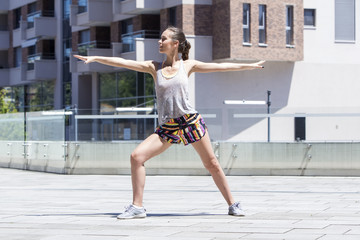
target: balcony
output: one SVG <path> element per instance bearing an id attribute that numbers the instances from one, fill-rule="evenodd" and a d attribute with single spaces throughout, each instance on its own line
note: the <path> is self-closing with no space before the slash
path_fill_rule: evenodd
<path id="1" fill-rule="evenodd" d="M 9 41 L 9 31 L 5 31 L 1 29 L 0 30 L 0 50 L 5 50 L 9 49 L 10 46 Z"/>
<path id="2" fill-rule="evenodd" d="M 114 14 L 158 14 L 163 7 L 163 0 L 113 0 L 113 8 Z"/>
<path id="3" fill-rule="evenodd" d="M 112 55 L 112 51 L 111 47 L 110 42 L 92 41 L 93 42 L 82 43 L 78 44 L 78 53 L 76 54 L 87 56 L 106 56 L 111 57 Z M 80 61 L 72 57 L 70 59 L 70 71 L 73 72 L 85 73 L 90 72 L 107 72 L 112 71 L 115 69 L 112 67 L 108 66 L 98 63 L 84 64 L 83 61 Z"/>
<path id="4" fill-rule="evenodd" d="M 135 32 L 122 35 L 122 43 L 113 43 L 113 53 L 112 53 L 114 57 L 120 57 L 133 60 L 141 61 L 150 60 L 150 59 L 158 61 L 162 61 L 162 56 L 159 52 L 158 37 L 159 39 L 159 31 L 154 31 L 143 30 Z"/>
<path id="5" fill-rule="evenodd" d="M 5 1 L 1 1 L 0 8 L 0 12 L 5 12 L 9 11 L 9 2 L 11 1 L 7 0 Z"/>
<path id="6" fill-rule="evenodd" d="M 10 70 L 7 68 L 0 68 L 0 87 L 2 87 L 9 86 L 10 80 Z"/>
<path id="7" fill-rule="evenodd" d="M 158 50 L 159 31 L 143 30 L 122 35 L 122 43 L 113 43 L 113 56 L 119 56 L 124 58 L 129 59 L 140 61 L 149 60 L 149 59 L 162 61 L 162 57 Z"/>
<path id="8" fill-rule="evenodd" d="M 70 14 L 70 26 L 92 26 L 105 25 L 109 25 L 109 23 L 113 21 L 112 8 L 112 0 L 88 0 L 87 5 L 85 6 L 71 5 Z M 101 9 L 101 11 L 98 10 Z"/>
<path id="9" fill-rule="evenodd" d="M 41 80 L 45 80 L 56 79 L 57 75 L 57 62 L 53 53 L 39 53 L 37 54 L 28 56 L 27 70 L 26 75 L 26 81 Z"/>
<path id="10" fill-rule="evenodd" d="M 56 19 L 54 16 L 54 12 L 52 11 L 38 11 L 27 16 L 27 22 L 24 22 L 25 26 L 20 27 L 27 30 L 23 30 L 23 34 L 22 39 L 29 39 L 37 37 L 56 37 L 57 32 L 57 28 Z"/>
<path id="11" fill-rule="evenodd" d="M 24 84 L 24 81 L 26 81 L 26 67 L 27 63 L 20 63 L 22 64 L 18 67 L 12 68 L 9 69 L 9 84 L 10 86 Z"/>
<path id="12" fill-rule="evenodd" d="M 12 35 L 13 33 L 13 47 L 16 47 L 21 46 L 23 40 L 23 36 L 25 36 L 26 28 L 25 29 L 26 23 L 26 21 L 20 21 L 20 27 L 16 29 L 14 29 Z"/>

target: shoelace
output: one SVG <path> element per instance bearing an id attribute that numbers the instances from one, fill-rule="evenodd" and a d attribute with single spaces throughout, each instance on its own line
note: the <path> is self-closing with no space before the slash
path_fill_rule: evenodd
<path id="1" fill-rule="evenodd" d="M 240 204 L 240 202 L 237 202 L 230 206 L 230 207 L 234 208 L 238 208 L 241 209 Z"/>
<path id="2" fill-rule="evenodd" d="M 124 206 L 125 210 L 125 212 L 129 212 L 129 213 L 133 212 L 136 208 L 132 205 L 131 204 L 127 206 Z M 144 209 L 145 211 L 147 210 L 145 209 Z"/>

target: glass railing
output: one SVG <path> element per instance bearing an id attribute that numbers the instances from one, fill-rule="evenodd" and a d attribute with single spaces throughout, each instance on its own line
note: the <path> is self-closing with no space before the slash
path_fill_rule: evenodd
<path id="1" fill-rule="evenodd" d="M 360 108 L 350 108 L 345 112 L 336 111 L 332 109 L 307 112 L 276 109 L 272 109 L 272 113 L 268 114 L 264 108 L 231 108 L 226 107 L 215 109 L 198 109 L 204 119 L 209 130 L 210 136 L 213 141 L 267 142 L 360 142 Z M 21 140 L 25 139 L 33 141 L 51 140 L 56 141 L 62 140 L 75 141 L 134 141 L 143 140 L 152 133 L 157 126 L 157 115 L 153 105 L 148 105 L 133 107 L 113 107 L 110 112 L 105 109 L 73 109 L 66 111 L 55 111 L 6 114 L 0 115 L 0 140 Z"/>
<path id="2" fill-rule="evenodd" d="M 85 12 L 89 11 L 88 10 L 88 5 L 87 0 L 79 0 L 78 3 L 78 12 L 79 14 Z"/>
<path id="3" fill-rule="evenodd" d="M 308 175 L 314 175 L 314 170 L 321 174 L 332 174 L 336 175 L 359 174 L 358 160 L 360 153 L 360 108 L 354 108 L 340 112 L 333 109 L 322 109 L 305 113 L 295 113 L 300 111 L 294 110 L 286 112 L 280 109 L 273 109 L 272 114 L 264 113 L 261 108 L 243 109 L 223 107 L 225 108 L 199 109 L 208 127 L 213 146 L 214 152 L 225 170 L 226 174 L 249 173 L 249 169 L 253 169 L 252 174 L 275 174 L 279 170 L 285 170 L 288 175 L 298 174 L 302 175 L 309 169 Z M 72 173 L 78 169 L 80 173 L 90 172 L 100 174 L 103 167 L 129 170 L 130 165 L 113 165 L 123 160 L 128 164 L 129 155 L 141 140 L 152 134 L 157 124 L 157 117 L 154 113 L 152 107 L 122 108 L 116 109 L 116 114 L 91 114 L 100 111 L 92 109 L 75 109 L 5 114 L 0 114 L 0 166 L 5 167 L 64 173 Z M 194 161 L 194 156 L 193 148 L 178 147 L 169 149 L 169 155 L 161 155 L 160 159 L 151 161 L 161 161 L 153 168 L 171 169 L 182 168 L 193 169 L 201 166 L 201 161 Z M 303 131 L 305 139 L 294 139 L 294 126 L 298 124 L 303 125 Z M 305 118 L 305 122 L 295 123 L 295 118 Z M 270 132 L 270 144 L 265 142 Z"/>
<path id="4" fill-rule="evenodd" d="M 96 48 L 111 48 L 111 44 L 110 41 L 92 41 L 90 42 L 86 42 L 78 44 L 78 54 L 80 55 L 87 56 L 88 54 L 87 50 L 89 49 Z"/>
<path id="5" fill-rule="evenodd" d="M 121 35 L 122 43 L 122 51 L 123 53 L 127 52 L 131 52 L 136 50 L 135 47 L 135 39 L 138 38 L 143 38 L 158 39 L 159 37 L 160 32 L 156 30 L 139 30 L 141 31 L 137 31 L 129 33 L 123 34 Z"/>
<path id="6" fill-rule="evenodd" d="M 42 11 L 38 11 L 31 13 L 27 15 L 27 28 L 33 28 L 34 26 L 34 24 L 35 18 L 40 17 L 54 17 L 54 11 L 52 10 L 44 10 Z"/>
<path id="7" fill-rule="evenodd" d="M 38 54 L 29 55 L 28 57 L 27 66 L 27 70 L 33 70 L 35 66 L 35 61 L 40 60 L 47 59 L 47 60 L 51 59 L 55 59 L 55 54 L 53 53 L 36 53 Z"/>

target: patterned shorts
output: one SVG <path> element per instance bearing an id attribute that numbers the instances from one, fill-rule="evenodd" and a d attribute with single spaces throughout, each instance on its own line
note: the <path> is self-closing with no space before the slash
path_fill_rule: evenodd
<path id="1" fill-rule="evenodd" d="M 205 134 L 207 128 L 203 119 L 200 114 L 197 113 L 193 114 L 187 114 L 181 117 L 171 119 L 167 122 L 160 126 L 156 128 L 155 133 L 159 135 L 163 139 L 169 143 L 178 144 L 182 142 L 185 146 L 192 143 L 199 141 Z"/>

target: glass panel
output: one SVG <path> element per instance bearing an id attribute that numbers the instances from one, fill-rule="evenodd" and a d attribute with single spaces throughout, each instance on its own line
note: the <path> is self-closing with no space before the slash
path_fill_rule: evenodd
<path id="1" fill-rule="evenodd" d="M 266 5 L 259 5 L 259 43 L 266 43 Z"/>
<path id="2" fill-rule="evenodd" d="M 304 9 L 304 25 L 311 26 L 315 26 L 315 9 Z"/>
<path id="3" fill-rule="evenodd" d="M 88 12 L 86 11 L 88 11 L 87 6 L 88 6 L 87 1 L 88 0 L 78 0 L 78 13 Z"/>
<path id="4" fill-rule="evenodd" d="M 136 72 L 134 71 L 123 71 L 125 72 L 121 72 L 117 73 L 118 85 L 118 93 L 117 97 L 123 98 L 126 97 L 132 97 L 136 96 Z"/>
<path id="5" fill-rule="evenodd" d="M 286 6 L 286 44 L 289 45 L 293 45 L 293 6 Z"/>
<path id="6" fill-rule="evenodd" d="M 65 19 L 69 19 L 70 15 L 70 12 L 71 0 L 63 0 L 63 18 Z"/>
<path id="7" fill-rule="evenodd" d="M 109 99 L 116 98 L 116 89 L 117 91 L 116 84 L 116 73 L 101 73 L 99 77 L 100 81 L 100 99 Z"/>
<path id="8" fill-rule="evenodd" d="M 26 112 L 26 134 L 27 132 L 26 141 L 64 141 L 65 137 L 65 116 L 64 111 L 46 111 L 42 112 Z"/>
<path id="9" fill-rule="evenodd" d="M 244 3 L 243 6 L 243 25 L 249 25 L 249 21 L 250 9 L 250 4 Z"/>
<path id="10" fill-rule="evenodd" d="M 250 4 L 244 3 L 243 6 L 243 42 L 248 43 L 250 42 Z"/>
<path id="11" fill-rule="evenodd" d="M 0 140 L 15 141 L 23 141 L 24 139 L 24 113 L 8 113 L 6 114 L 0 114 Z"/>
<path id="12" fill-rule="evenodd" d="M 43 107 L 42 110 L 48 110 L 53 109 L 54 101 L 54 95 L 55 81 L 46 81 L 42 82 L 42 103 Z"/>
<path id="13" fill-rule="evenodd" d="M 354 41 L 355 41 L 355 0 L 335 0 L 335 40 Z"/>

